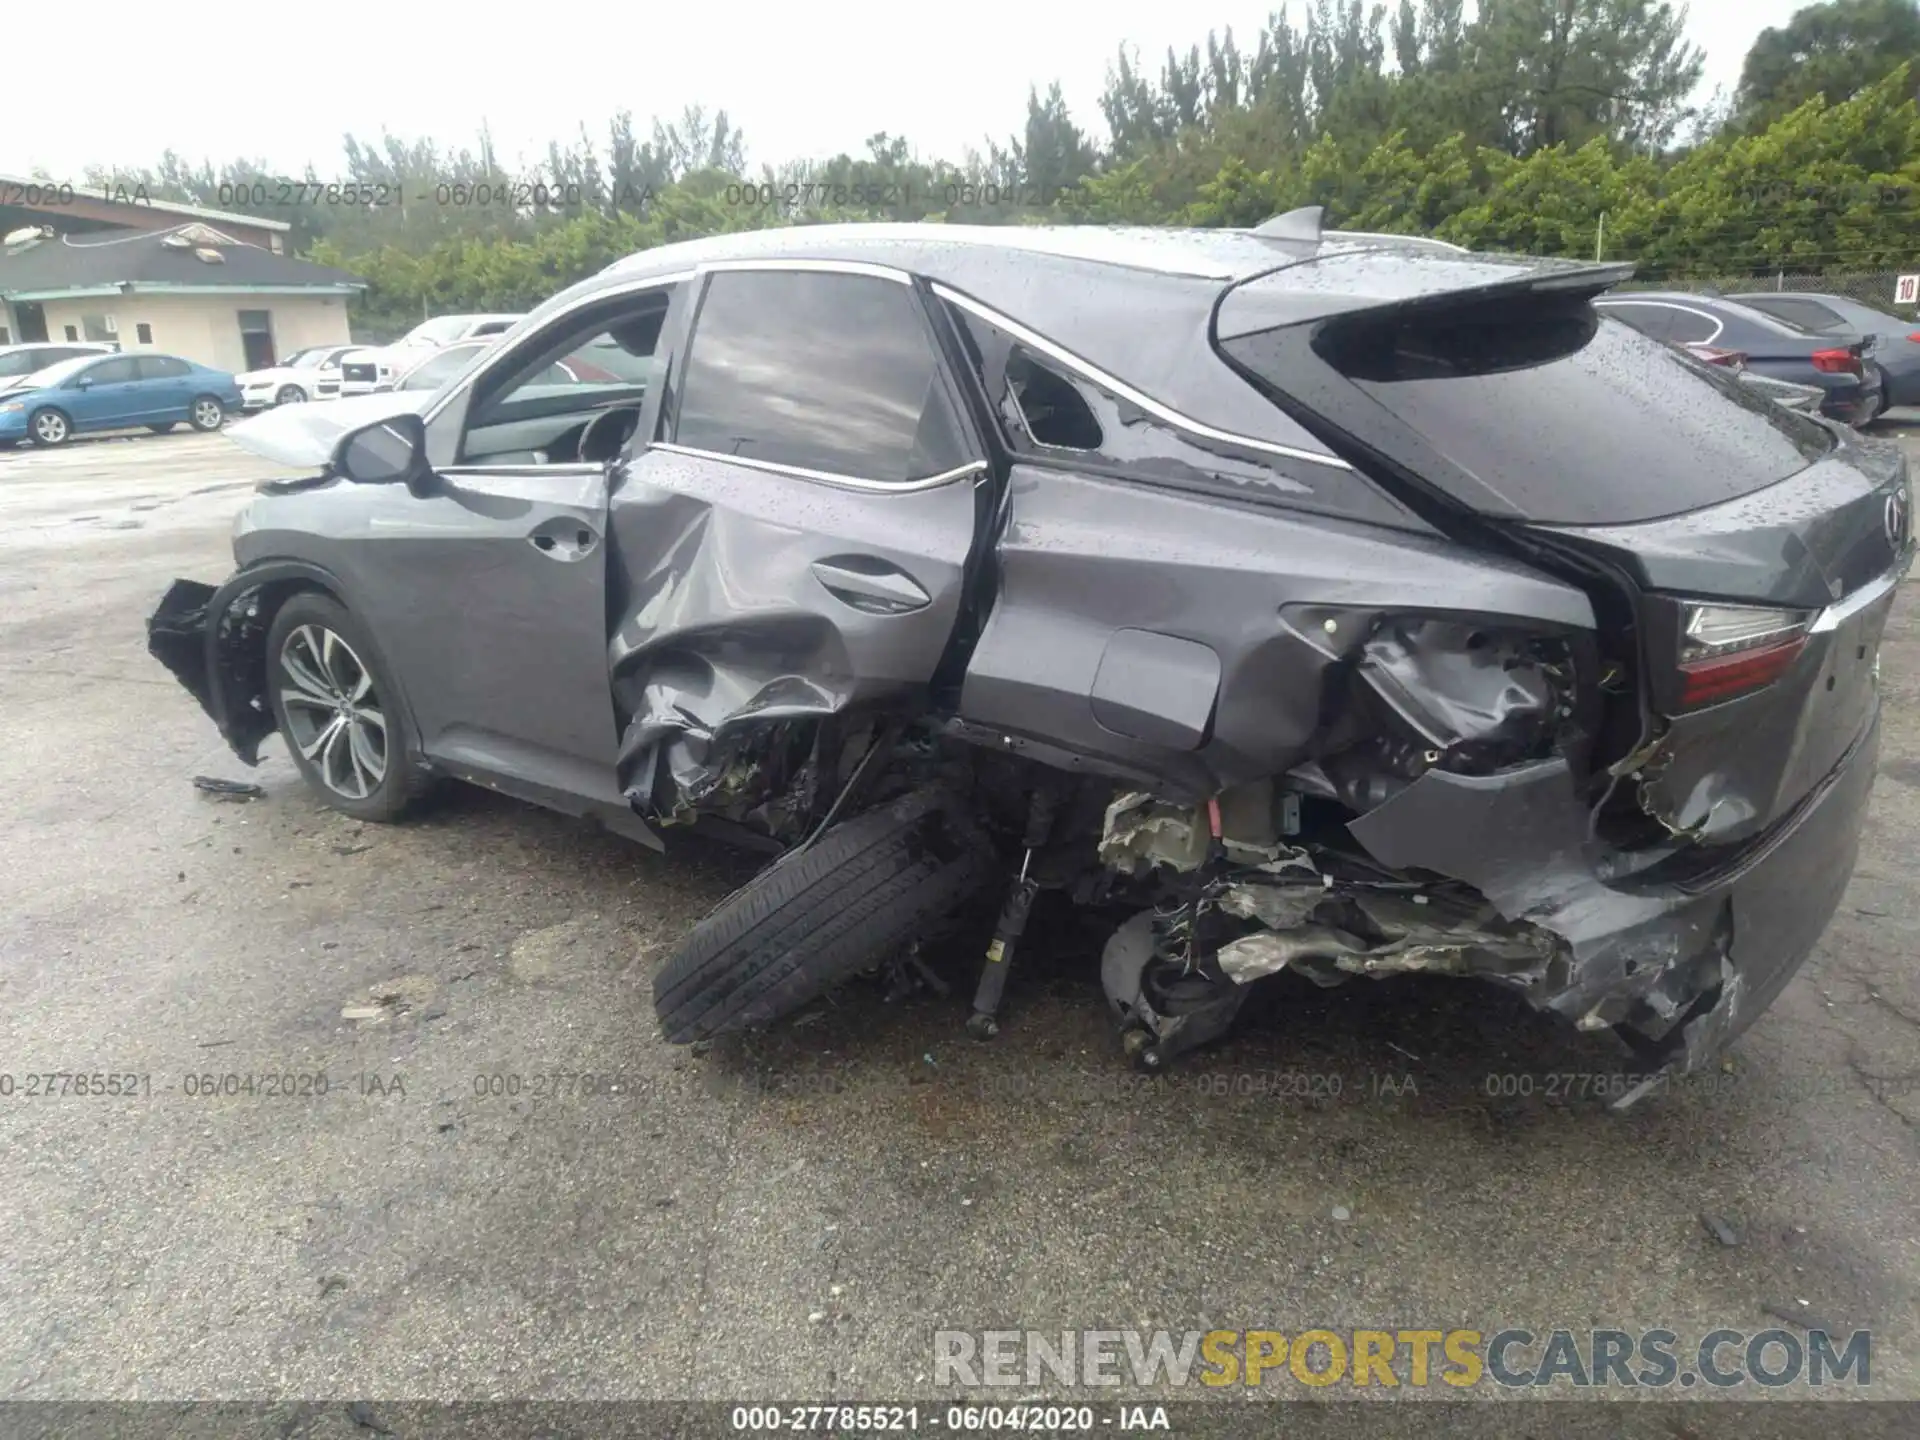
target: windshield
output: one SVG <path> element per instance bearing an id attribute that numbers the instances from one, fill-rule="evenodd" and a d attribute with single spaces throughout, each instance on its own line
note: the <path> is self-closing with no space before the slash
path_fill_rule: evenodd
<path id="1" fill-rule="evenodd" d="M 465 331 L 468 321 L 466 317 L 450 316 L 427 321 L 411 330 L 401 341 L 401 345 L 444 345 L 458 339 Z"/>
<path id="2" fill-rule="evenodd" d="M 284 362 L 285 368 L 303 369 L 316 367 L 322 364 L 328 352 L 322 349 L 306 349 L 297 352 Z"/>
<path id="3" fill-rule="evenodd" d="M 19 388 L 43 388 L 60 383 L 101 357 L 94 355 L 85 355 L 56 363 L 27 376 Z"/>

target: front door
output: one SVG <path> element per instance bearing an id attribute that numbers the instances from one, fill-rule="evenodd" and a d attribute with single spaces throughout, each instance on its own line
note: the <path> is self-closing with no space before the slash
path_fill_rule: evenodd
<path id="1" fill-rule="evenodd" d="M 719 265 L 706 274 L 690 336 L 670 362 L 671 409 L 652 444 L 638 447 L 611 500 L 619 574 L 612 651 L 616 708 L 623 718 L 622 785 L 642 805 L 667 808 L 722 779 L 735 740 L 758 725 L 831 716 L 858 704 L 914 704 L 924 698 L 955 633 L 976 532 L 976 496 L 987 468 L 940 352 L 923 296 L 907 276 L 863 266 L 790 268 Z"/>
<path id="2" fill-rule="evenodd" d="M 45 343 L 49 338 L 43 305 L 33 302 L 14 302 L 13 309 L 19 331 L 18 340 L 22 343 Z"/>
<path id="3" fill-rule="evenodd" d="M 632 821 L 613 781 L 616 737 L 607 666 L 607 507 L 612 455 L 585 459 L 580 446 L 588 425 L 605 417 L 630 424 L 646 397 L 645 377 L 671 291 L 668 287 L 619 302 L 642 319 L 631 377 L 597 384 L 552 384 L 552 360 L 619 321 L 598 311 L 561 318 L 522 339 L 432 413 L 427 442 L 436 477 L 430 494 L 420 498 L 397 486 L 380 496 L 368 528 L 373 556 L 357 589 L 403 683 L 428 756 L 453 773 L 499 782 L 501 788 L 568 809 L 581 799 L 614 808 Z"/>
<path id="4" fill-rule="evenodd" d="M 69 395 L 65 399 L 76 429 L 94 430 L 119 428 L 138 423 L 142 413 L 143 395 L 133 357 L 116 356 L 95 363 L 68 381 Z"/>

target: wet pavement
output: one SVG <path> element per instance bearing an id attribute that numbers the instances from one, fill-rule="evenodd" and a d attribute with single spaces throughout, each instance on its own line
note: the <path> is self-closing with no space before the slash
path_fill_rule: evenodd
<path id="1" fill-rule="evenodd" d="M 1590 1328 L 1763 1331 L 1781 1315 L 1874 1332 L 1871 1394 L 1920 1398 L 1920 986 L 1914 958 L 1920 911 L 1920 625 L 1909 585 L 1883 651 L 1888 714 L 1879 784 L 1853 885 L 1815 957 L 1713 1080 L 1613 1116 L 1604 1095 L 1633 1066 L 1609 1044 L 1557 1029 L 1496 992 L 1436 981 L 1285 988 L 1231 1041 L 1150 1084 L 1127 1075 L 1107 1027 L 1085 937 L 1055 917 L 1013 981 L 1006 1033 L 987 1047 L 962 1036 L 963 1002 L 849 992 L 771 1036 L 690 1055 L 655 1038 L 650 977 L 676 936 L 753 867 L 703 843 L 664 857 L 487 793 L 453 788 L 404 827 L 362 826 L 317 807 L 280 754 L 248 773 L 144 648 L 143 619 L 173 576 L 224 577 L 229 521 L 264 468 L 219 437 L 174 435 L 0 456 L 0 1042 L 0 1144 L 9 1214 L 0 1274 L 0 1395 L 12 1398 L 370 1396 L 826 1398 L 931 1396 L 934 1328 Z M 123 1094 L 29 1093 L 29 1075 L 112 1077 Z M 196 791 L 197 773 L 259 782 L 252 802 Z"/>

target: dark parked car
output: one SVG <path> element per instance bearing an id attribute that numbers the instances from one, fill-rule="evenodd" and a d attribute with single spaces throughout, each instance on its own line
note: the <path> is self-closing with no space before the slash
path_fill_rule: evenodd
<path id="1" fill-rule="evenodd" d="M 243 398 L 234 376 L 178 357 L 142 351 L 136 354 L 84 355 L 46 367 L 0 395 L 0 446 L 29 438 L 38 446 L 62 445 L 76 433 L 143 426 L 164 433 L 183 421 L 202 431 L 218 430 L 229 412 L 239 410 Z"/>
<path id="2" fill-rule="evenodd" d="M 1130 1056 L 1149 1069 L 1226 1029 L 1254 981 L 1289 970 L 1323 983 L 1417 972 L 1491 981 L 1582 1028 L 1620 1034 L 1645 1075 L 1699 1066 L 1761 1014 L 1815 944 L 1849 878 L 1879 748 L 1879 639 L 1912 548 L 1905 460 L 1775 404 L 1594 309 L 1626 267 L 1438 253 L 1381 241 L 1181 231 L 886 225 L 763 230 L 648 250 L 547 302 L 513 338 L 441 392 L 273 411 L 234 430 L 235 442 L 312 467 L 313 478 L 268 484 L 236 528 L 237 573 L 220 585 L 177 580 L 148 623 L 152 649 L 198 698 L 244 762 L 277 730 L 315 793 L 351 816 L 393 820 L 438 776 L 486 783 L 642 839 L 706 828 L 779 858 L 694 928 L 655 979 L 654 1005 L 670 1042 L 769 1023 L 866 970 L 906 986 L 927 973 L 917 947 L 983 897 L 1000 904 L 968 1028 L 990 1037 L 1029 909 L 1043 890 L 1113 917 L 1100 975 Z M 585 347 L 663 379 L 550 386 L 546 368 Z"/>
<path id="3" fill-rule="evenodd" d="M 1846 296 L 1815 293 L 1764 292 L 1737 295 L 1738 302 L 1811 332 L 1838 337 L 1850 333 L 1874 339 L 1868 358 L 1882 373 L 1883 407 L 1920 405 L 1920 327 Z"/>
<path id="4" fill-rule="evenodd" d="M 1634 292 L 1612 295 L 1598 303 L 1598 308 L 1654 338 L 1676 344 L 1704 345 L 1740 352 L 1748 369 L 1767 378 L 1818 386 L 1827 393 L 1820 413 L 1856 427 L 1869 423 L 1883 408 L 1879 370 L 1866 359 L 1867 341 L 1857 333 L 1818 335 L 1736 301 L 1681 292 Z"/>

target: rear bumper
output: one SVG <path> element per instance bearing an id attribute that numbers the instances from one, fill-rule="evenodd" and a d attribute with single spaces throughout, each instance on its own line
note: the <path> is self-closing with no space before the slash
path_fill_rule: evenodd
<path id="1" fill-rule="evenodd" d="M 1864 726 L 1834 768 L 1768 833 L 1732 851 L 1716 870 L 1683 883 L 1637 885 L 1624 871 L 1632 857 L 1594 848 L 1587 838 L 1587 818 L 1563 761 L 1543 761 L 1495 776 L 1465 777 L 1432 772 L 1350 825 L 1350 831 L 1375 857 L 1392 866 L 1433 869 L 1476 885 L 1507 917 L 1536 924 L 1560 937 L 1561 959 L 1540 971 L 1512 978 L 1532 1005 L 1559 1014 L 1583 1031 L 1612 1029 L 1638 1054 L 1646 1081 L 1622 1100 L 1628 1104 L 1665 1079 L 1706 1067 L 1772 1003 L 1817 944 L 1851 877 L 1880 747 L 1880 705 L 1875 697 Z"/>

